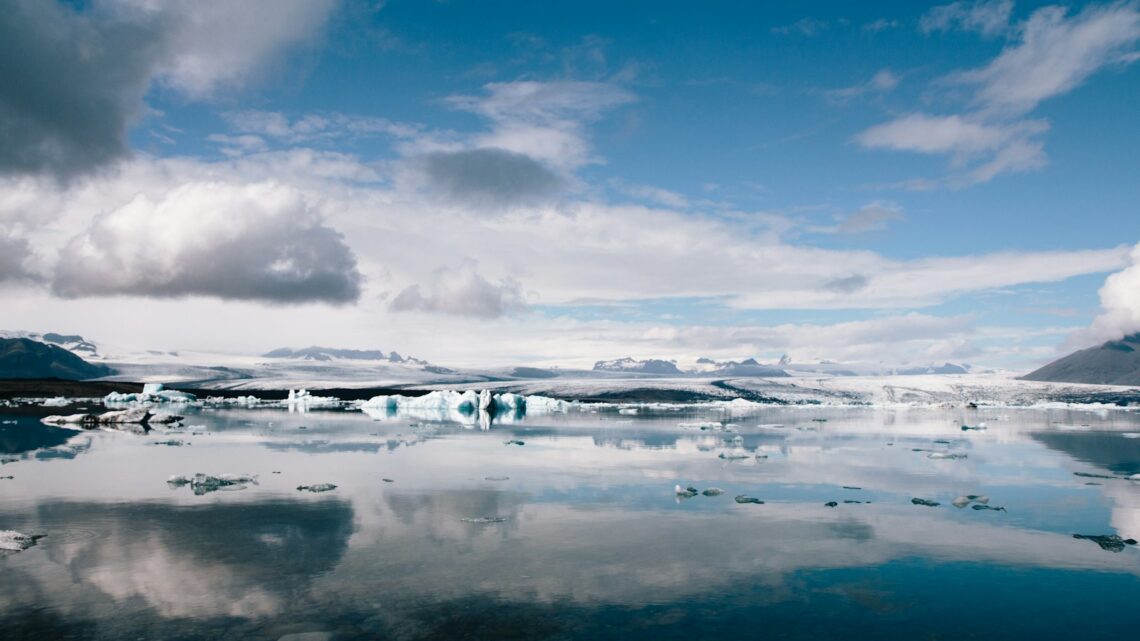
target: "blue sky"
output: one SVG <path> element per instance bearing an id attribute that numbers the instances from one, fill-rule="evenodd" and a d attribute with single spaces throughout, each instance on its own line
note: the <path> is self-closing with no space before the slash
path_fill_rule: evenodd
<path id="1" fill-rule="evenodd" d="M 457 364 L 515 362 L 579 364 L 616 356 L 797 358 L 920 363 L 950 360 L 1026 369 L 1070 348 L 1140 329 L 1137 277 L 1140 187 L 1135 151 L 1140 143 L 1140 6 L 1135 2 L 1053 4 L 1009 1 L 938 3 L 612 3 L 252 1 L 156 5 L 138 0 L 108 0 L 60 4 L 14 0 L 3 18 L 6 86 L 0 93 L 0 134 L 10 152 L 0 159 L 1 287 L 9 329 L 70 330 L 137 347 L 251 351 L 310 344 L 394 349 Z"/>

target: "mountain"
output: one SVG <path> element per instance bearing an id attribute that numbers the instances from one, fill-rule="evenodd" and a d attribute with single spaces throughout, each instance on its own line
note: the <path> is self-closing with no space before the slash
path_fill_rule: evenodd
<path id="1" fill-rule="evenodd" d="M 594 371 L 624 372 L 663 375 L 681 375 L 685 374 L 676 366 L 675 362 L 656 359 L 636 360 L 629 357 L 612 360 L 596 362 L 593 368 Z"/>
<path id="2" fill-rule="evenodd" d="M 27 338 L 0 338 L 0 379 L 58 378 L 73 380 L 80 380 L 113 375 L 115 370 L 103 365 L 96 365 L 89 363 L 70 351 L 56 345 Z"/>
<path id="3" fill-rule="evenodd" d="M 969 372 L 968 367 L 947 362 L 940 366 L 934 365 L 922 367 L 914 367 L 896 370 L 896 375 L 923 375 L 936 374 L 940 375 L 945 374 L 965 374 Z"/>
<path id="4" fill-rule="evenodd" d="M 1074 352 L 1024 376 L 1023 380 L 1078 383 L 1124 385 L 1140 385 L 1140 332 L 1104 344 Z"/>
<path id="5" fill-rule="evenodd" d="M 739 362 L 735 361 L 716 361 L 706 358 L 701 358 L 697 360 L 698 373 L 717 376 L 768 377 L 784 377 L 788 375 L 784 370 L 759 363 L 752 357 Z"/>
<path id="6" fill-rule="evenodd" d="M 379 350 L 359 350 L 331 348 L 314 346 L 300 349 L 278 348 L 262 355 L 266 358 L 299 359 L 322 361 L 330 361 L 336 359 L 386 361 L 394 363 L 406 363 L 426 365 L 426 361 L 410 357 L 406 358 L 394 351 L 387 355 Z"/>

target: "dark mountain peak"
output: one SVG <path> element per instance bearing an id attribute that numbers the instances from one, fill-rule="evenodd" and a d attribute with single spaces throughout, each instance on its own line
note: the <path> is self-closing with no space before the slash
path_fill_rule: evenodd
<path id="1" fill-rule="evenodd" d="M 75 354 L 54 344 L 42 342 L 26 338 L 0 339 L 0 378 L 11 379 L 44 378 L 56 378 L 72 380 L 81 380 L 111 375 L 115 371 L 106 366 L 89 363 Z"/>
<path id="2" fill-rule="evenodd" d="M 1131 385 L 1140 385 L 1140 333 L 1135 333 L 1100 345 L 1077 351 L 1050 363 L 1022 377 L 1026 380 L 1096 384 Z"/>

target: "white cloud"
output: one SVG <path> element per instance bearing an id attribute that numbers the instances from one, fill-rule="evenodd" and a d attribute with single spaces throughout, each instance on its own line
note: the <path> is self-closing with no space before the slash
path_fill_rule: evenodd
<path id="1" fill-rule="evenodd" d="M 1078 333 L 1072 342 L 1083 343 L 1091 343 L 1118 339 L 1125 335 L 1140 332 L 1140 244 L 1136 244 L 1130 255 L 1130 264 L 1122 270 L 1109 276 L 1099 291 L 1102 312 L 1094 321 L 1090 329 Z"/>
<path id="2" fill-rule="evenodd" d="M 170 55 L 162 60 L 158 72 L 162 82 L 193 98 L 208 98 L 222 88 L 241 84 L 292 48 L 314 44 L 323 31 L 338 0 L 249 0 L 237 3 L 224 0 L 200 0 L 188 3 L 155 2 L 151 0 L 127 0 L 126 4 L 134 4 L 147 13 L 156 15 L 162 23 L 169 24 Z"/>
<path id="3" fill-rule="evenodd" d="M 1140 10 L 1136 2 L 1118 2 L 1113 4 L 1088 6 L 1076 16 L 1066 17 L 1066 8 L 1054 6 L 1037 10 L 1019 29 L 1019 42 L 1007 48 L 988 65 L 982 68 L 955 74 L 949 81 L 978 87 L 973 103 L 988 113 L 1020 115 L 1032 110 L 1043 100 L 1066 93 L 1083 83 L 1088 77 L 1110 64 L 1127 64 L 1130 60 L 1122 57 L 1140 38 Z"/>
<path id="4" fill-rule="evenodd" d="M 637 100 L 633 93 L 614 84 L 577 81 L 544 82 L 519 81 L 504 83 L 491 83 L 484 86 L 485 96 L 458 95 L 449 97 L 446 102 L 454 108 L 478 114 L 492 122 L 492 131 L 474 137 L 474 146 L 498 148 L 525 154 L 554 166 L 569 170 L 598 160 L 590 156 L 590 148 L 582 126 L 599 118 L 606 112 Z"/>
<path id="5" fill-rule="evenodd" d="M 408 138 L 417 135 L 420 130 L 419 126 L 397 123 L 384 118 L 354 115 L 335 112 L 311 113 L 292 118 L 280 112 L 245 110 L 225 113 L 224 117 L 228 124 L 238 133 L 276 139 L 289 143 L 299 143 L 377 135 L 381 134 L 399 138 Z"/>
<path id="6" fill-rule="evenodd" d="M 397 312 L 419 311 L 480 318 L 495 318 L 524 309 L 525 302 L 520 283 L 509 277 L 496 284 L 489 281 L 478 272 L 478 262 L 467 258 L 456 268 L 442 268 L 435 270 L 427 286 L 412 285 L 403 290 L 392 299 L 388 309 Z"/>
<path id="7" fill-rule="evenodd" d="M 827 91 L 826 95 L 834 100 L 840 101 L 849 100 L 867 94 L 878 94 L 890 92 L 897 87 L 900 81 L 899 76 L 888 69 L 882 69 L 865 82 L 843 88 Z"/>
<path id="8" fill-rule="evenodd" d="M 1053 6 L 1037 10 L 1013 32 L 1016 40 L 983 68 L 954 73 L 940 81 L 941 86 L 964 86 L 974 88 L 969 112 L 947 115 L 909 114 L 865 130 L 854 138 L 864 147 L 949 155 L 956 172 L 941 180 L 917 179 L 902 183 L 910 188 L 924 189 L 936 186 L 960 187 L 988 181 L 1001 174 L 1038 170 L 1049 162 L 1041 139 L 1049 127 L 1048 121 L 1024 117 L 1044 100 L 1069 92 L 1105 66 L 1129 64 L 1135 60 L 1127 49 L 1140 39 L 1140 5 L 1133 1 L 1086 7 L 1081 13 L 1070 17 L 1064 8 Z M 968 5 L 959 2 L 934 9 L 924 17 L 924 30 L 946 29 L 956 26 L 995 34 L 1007 23 L 1012 3 L 994 2 Z"/>
<path id="9" fill-rule="evenodd" d="M 52 288 L 63 297 L 126 295 L 158 297 L 206 296 L 277 303 L 324 302 L 338 304 L 354 301 L 359 297 L 361 277 L 353 255 L 337 232 L 327 226 L 297 190 L 268 182 L 237 187 L 220 183 L 187 183 L 157 201 L 141 194 L 121 207 L 95 217 L 86 231 L 68 242 L 55 269 Z"/>
<path id="10" fill-rule="evenodd" d="M 921 17 L 919 27 L 924 34 L 938 31 L 950 31 L 955 29 L 977 32 L 985 36 L 1000 36 L 1008 30 L 1014 4 L 1013 0 L 978 0 L 974 2 L 955 2 L 951 4 L 934 7 Z"/>

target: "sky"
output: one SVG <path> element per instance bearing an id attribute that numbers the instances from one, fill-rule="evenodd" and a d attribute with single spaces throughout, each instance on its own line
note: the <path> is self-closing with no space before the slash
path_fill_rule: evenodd
<path id="1" fill-rule="evenodd" d="M 1068 351 L 1140 330 L 1140 1 L 1055 4 L 1022 1 L 753 3 L 274 0 L 159 2 L 153 0 L 0 0 L 0 329 L 65 332 L 129 348 L 257 353 L 286 345 L 384 349 L 454 365 L 581 365 L 616 357 L 823 360 L 916 364 L 950 362 L 1028 370 Z"/>

